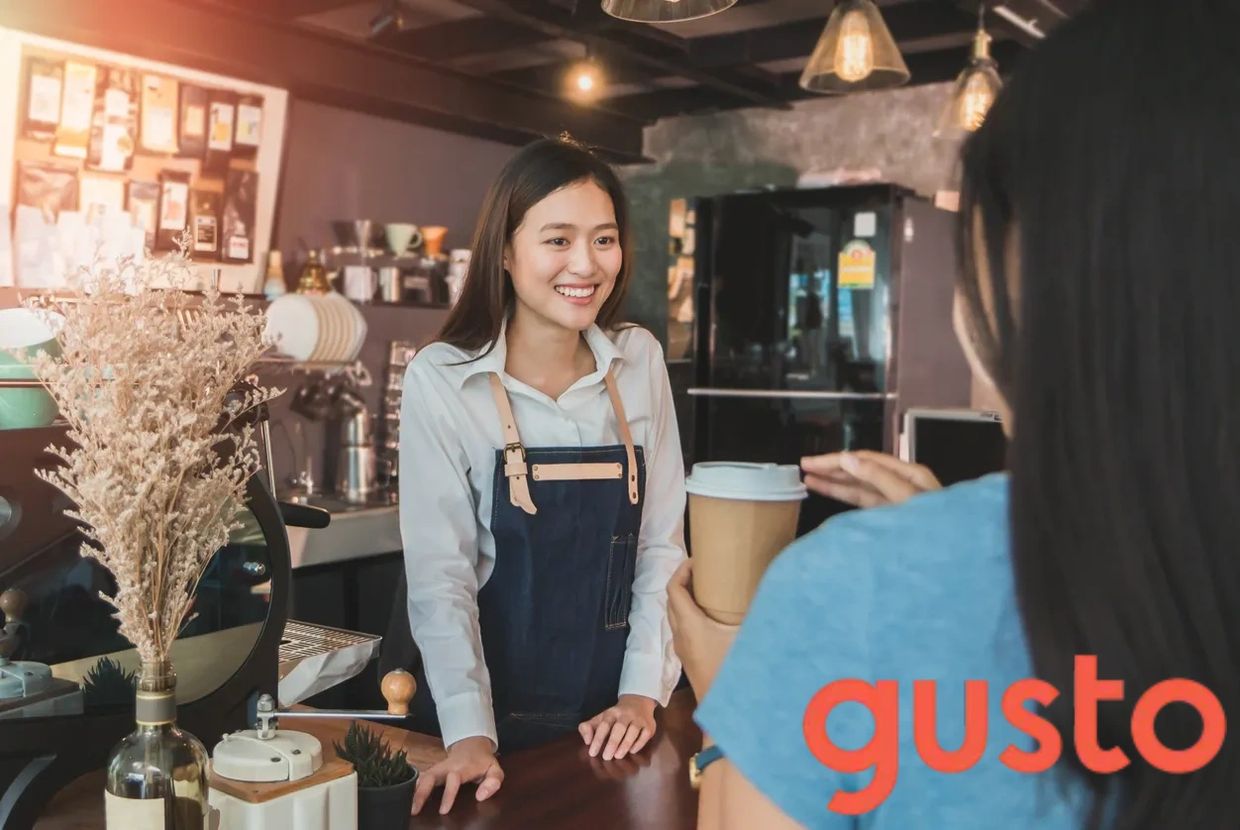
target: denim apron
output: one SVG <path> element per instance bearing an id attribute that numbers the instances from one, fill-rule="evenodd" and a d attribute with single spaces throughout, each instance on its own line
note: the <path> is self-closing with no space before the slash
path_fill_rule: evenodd
<path id="1" fill-rule="evenodd" d="M 505 448 L 496 450 L 491 531 L 495 540 L 495 568 L 477 596 L 482 646 L 489 673 L 500 749 L 510 750 L 543 743 L 567 732 L 615 703 L 629 628 L 628 622 L 645 484 L 643 448 L 635 447 L 611 370 L 604 378 L 622 444 L 596 447 L 525 447 L 521 442 L 511 407 L 498 375 L 489 376 L 504 435 Z M 416 674 L 419 686 L 413 709 L 415 728 L 439 734 L 437 716 L 421 666 Z"/>

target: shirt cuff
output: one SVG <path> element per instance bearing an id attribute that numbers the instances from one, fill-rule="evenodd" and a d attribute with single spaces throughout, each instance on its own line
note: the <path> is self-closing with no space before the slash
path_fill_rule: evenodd
<path id="1" fill-rule="evenodd" d="M 497 734 L 493 709 L 490 698 L 481 693 L 468 692 L 453 696 L 444 701 L 435 703 L 444 746 L 449 747 L 454 743 L 466 738 L 477 736 L 487 737 L 498 748 Z"/>
<path id="2" fill-rule="evenodd" d="M 651 698 L 657 701 L 660 706 L 666 707 L 679 678 L 680 668 L 679 660 L 665 660 L 658 656 L 644 653 L 636 653 L 631 651 L 626 653 L 622 668 L 618 691 L 618 695 L 634 694 Z"/>

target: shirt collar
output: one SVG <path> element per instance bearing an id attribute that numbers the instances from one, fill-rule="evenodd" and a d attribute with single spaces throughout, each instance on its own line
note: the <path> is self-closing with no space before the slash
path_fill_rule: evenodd
<path id="1" fill-rule="evenodd" d="M 461 387 L 472 377 L 479 374 L 496 373 L 502 378 L 506 377 L 504 370 L 506 364 L 507 350 L 506 338 L 507 320 L 502 323 L 497 340 L 490 352 L 486 351 L 490 344 L 482 350 L 483 356 L 467 364 L 460 381 Z M 596 324 L 592 324 L 584 333 L 584 337 L 594 356 L 596 364 L 596 372 L 585 379 L 594 382 L 600 381 L 606 372 L 615 361 L 623 361 L 624 357 L 622 352 L 616 345 Z"/>

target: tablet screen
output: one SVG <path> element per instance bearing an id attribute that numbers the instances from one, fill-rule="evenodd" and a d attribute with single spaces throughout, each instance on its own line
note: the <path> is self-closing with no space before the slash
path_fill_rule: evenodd
<path id="1" fill-rule="evenodd" d="M 910 460 L 928 467 L 944 486 L 981 477 L 1005 469 L 1006 440 L 1000 421 L 994 416 L 979 413 L 962 417 L 930 414 L 916 414 L 909 418 L 911 433 L 909 437 Z"/>

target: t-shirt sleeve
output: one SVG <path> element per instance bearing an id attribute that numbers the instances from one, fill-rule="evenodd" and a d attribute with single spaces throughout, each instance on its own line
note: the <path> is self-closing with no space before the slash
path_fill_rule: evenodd
<path id="1" fill-rule="evenodd" d="M 802 723 L 808 704 L 821 688 L 836 679 L 871 679 L 868 627 L 873 597 L 873 581 L 869 557 L 829 523 L 782 552 L 771 565 L 716 680 L 696 713 L 696 720 L 744 777 L 787 815 L 806 827 L 834 830 L 857 827 L 855 817 L 828 810 L 828 803 L 837 790 L 856 791 L 865 788 L 873 773 L 842 774 L 819 763 L 807 745 Z M 874 727 L 873 717 L 858 703 L 837 705 L 828 719 L 828 736 L 839 749 L 859 749 L 869 741 Z"/>

